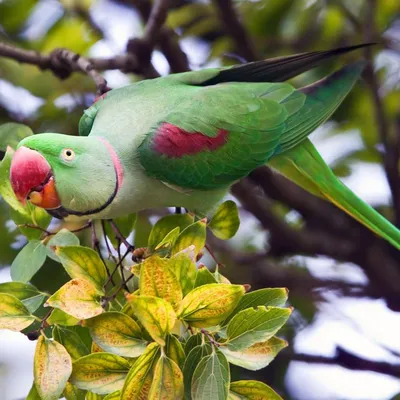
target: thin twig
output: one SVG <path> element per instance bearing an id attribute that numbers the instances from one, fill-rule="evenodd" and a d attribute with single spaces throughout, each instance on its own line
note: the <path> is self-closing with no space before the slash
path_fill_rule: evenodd
<path id="1" fill-rule="evenodd" d="M 133 245 L 128 242 L 124 236 L 123 236 L 118 227 L 114 222 L 113 220 L 109 219 L 108 221 L 117 239 L 119 239 L 126 247 L 128 251 L 132 251 L 135 249 Z"/>
<path id="2" fill-rule="evenodd" d="M 164 24 L 167 17 L 168 10 L 169 4 L 169 0 L 155 0 L 154 4 L 152 8 L 146 24 L 144 38 L 149 43 L 152 48 L 158 41 L 162 27 Z"/>

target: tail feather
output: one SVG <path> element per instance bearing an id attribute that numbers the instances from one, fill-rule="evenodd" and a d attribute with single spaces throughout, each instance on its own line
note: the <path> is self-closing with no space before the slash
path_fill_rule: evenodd
<path id="1" fill-rule="evenodd" d="M 281 154 L 275 156 L 270 160 L 268 164 L 279 171 L 294 182 L 308 191 L 331 202 L 375 233 L 388 241 L 399 250 L 400 248 L 400 230 L 398 229 L 372 208 L 360 199 L 337 178 L 326 164 L 310 141 L 306 138 L 303 142 Z"/>

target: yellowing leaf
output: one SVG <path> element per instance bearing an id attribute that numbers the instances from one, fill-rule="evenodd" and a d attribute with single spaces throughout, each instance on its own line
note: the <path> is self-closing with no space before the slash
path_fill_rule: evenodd
<path id="1" fill-rule="evenodd" d="M 47 242 L 47 253 L 49 257 L 58 262 L 60 262 L 59 258 L 54 251 L 57 247 L 64 246 L 79 246 L 79 241 L 78 237 L 67 229 L 63 228 Z"/>
<path id="2" fill-rule="evenodd" d="M 52 307 L 58 308 L 76 318 L 81 319 L 86 319 L 91 318 L 102 313 L 103 309 L 100 304 L 100 298 L 98 290 L 92 283 L 82 279 L 73 279 L 64 285 L 47 300 L 46 304 Z"/>
<path id="3" fill-rule="evenodd" d="M 173 400 L 182 399 L 184 391 L 183 382 L 183 375 L 177 364 L 171 359 L 165 356 L 161 356 L 156 364 L 154 372 L 153 380 L 148 398 L 150 400 Z"/>
<path id="4" fill-rule="evenodd" d="M 135 362 L 131 368 L 126 378 L 124 386 L 121 392 L 121 399 L 147 400 L 153 379 L 153 372 L 156 359 L 159 357 L 160 351 L 159 345 L 155 343 L 151 343 L 144 352 Z"/>
<path id="5" fill-rule="evenodd" d="M 157 256 L 153 256 L 146 259 L 142 264 L 141 268 L 139 288 L 140 290 L 140 294 L 144 296 L 150 296 L 162 298 L 169 302 L 173 307 L 176 310 L 182 298 L 182 291 L 177 278 L 169 267 L 169 259 L 163 259 Z"/>
<path id="6" fill-rule="evenodd" d="M 245 349 L 238 351 L 233 351 L 224 346 L 220 346 L 219 350 L 224 354 L 229 362 L 244 368 L 255 371 L 265 367 L 270 364 L 270 363 L 280 351 L 287 346 L 287 341 L 275 337 L 263 342 L 256 343 Z"/>
<path id="7" fill-rule="evenodd" d="M 63 394 L 66 399 L 67 400 L 85 400 L 86 395 L 86 391 L 79 389 L 70 383 L 68 381 L 65 388 Z"/>
<path id="8" fill-rule="evenodd" d="M 179 318 L 184 320 L 194 327 L 206 327 L 215 326 L 229 315 L 236 306 L 245 292 L 244 287 L 240 285 L 220 284 L 207 284 L 194 289 L 182 301 L 178 313 Z"/>
<path id="9" fill-rule="evenodd" d="M 172 247 L 175 243 L 180 233 L 180 228 L 176 227 L 166 235 L 162 241 L 155 247 L 155 250 L 159 252 L 160 250 L 164 249 L 168 249 Z"/>
<path id="10" fill-rule="evenodd" d="M 172 335 L 167 335 L 166 340 L 165 354 L 171 359 L 180 367 L 182 367 L 185 360 L 185 353 L 183 349 L 183 347 L 181 343 L 176 336 Z"/>
<path id="11" fill-rule="evenodd" d="M 79 388 L 90 391 L 97 394 L 108 394 L 113 392 L 122 388 L 130 366 L 130 363 L 125 359 L 119 356 L 109 353 L 101 352 L 103 353 L 94 353 L 79 359 L 73 363 L 73 369 L 70 381 Z"/>
<path id="12" fill-rule="evenodd" d="M 121 391 L 119 390 L 114 392 L 109 394 L 110 395 L 105 396 L 103 400 L 121 400 Z"/>
<path id="13" fill-rule="evenodd" d="M 172 270 L 180 284 L 183 296 L 184 296 L 188 293 L 193 289 L 197 271 L 195 262 L 184 252 L 181 252 L 169 259 L 168 264 L 171 270 Z"/>
<path id="14" fill-rule="evenodd" d="M 228 200 L 221 204 L 212 218 L 208 225 L 211 230 L 215 236 L 223 240 L 231 239 L 236 233 L 239 227 L 240 223 L 239 214 L 238 209 L 234 201 Z"/>
<path id="15" fill-rule="evenodd" d="M 143 353 L 146 347 L 147 343 L 143 340 L 140 328 L 136 322 L 127 315 L 119 312 L 107 312 L 85 321 L 84 326 L 88 327 L 92 338 L 104 351 L 109 352 L 126 357 L 138 357 Z"/>
<path id="16" fill-rule="evenodd" d="M 47 320 L 47 324 L 51 325 L 74 326 L 79 324 L 80 320 L 66 313 L 60 309 L 55 308 L 50 315 L 50 316 Z"/>
<path id="17" fill-rule="evenodd" d="M 204 248 L 206 239 L 206 219 L 203 219 L 185 228 L 180 234 L 172 250 L 172 254 L 175 254 L 187 248 L 193 244 L 195 248 L 195 256 Z"/>
<path id="18" fill-rule="evenodd" d="M 32 313 L 38 308 L 43 301 L 46 296 L 33 286 L 29 284 L 20 282 L 7 282 L 0 284 L 0 293 L 6 293 L 11 295 L 21 300 L 28 310 Z"/>
<path id="19" fill-rule="evenodd" d="M 256 343 L 270 339 L 286 322 L 291 314 L 292 310 L 289 308 L 281 308 L 260 306 L 256 309 L 252 308 L 240 311 L 230 322 L 227 327 L 226 333 L 227 339 L 227 344 L 230 350 L 237 351 L 247 348 Z"/>
<path id="20" fill-rule="evenodd" d="M 107 274 L 106 269 L 102 261 L 97 252 L 90 248 L 79 246 L 67 246 L 65 247 L 57 247 L 55 251 L 56 254 L 59 258 L 65 269 L 72 279 L 77 278 L 84 279 L 92 283 L 99 291 L 99 293 L 103 293 L 103 287 L 107 280 Z"/>
<path id="21" fill-rule="evenodd" d="M 30 313 L 29 311 L 21 301 L 15 297 L 9 294 L 4 293 L 0 293 L 0 329 L 8 329 L 14 331 L 20 331 L 24 329 L 33 323 L 35 319 Z"/>
<path id="22" fill-rule="evenodd" d="M 40 396 L 44 400 L 57 400 L 61 395 L 72 372 L 72 364 L 71 357 L 63 346 L 55 341 L 40 336 L 37 343 L 34 359 L 34 379 L 36 388 Z"/>
<path id="23" fill-rule="evenodd" d="M 282 398 L 272 389 L 264 383 L 256 381 L 250 380 L 246 381 L 244 380 L 242 381 L 232 382 L 230 386 L 230 391 L 229 400 L 282 400 Z"/>
<path id="24" fill-rule="evenodd" d="M 128 299 L 133 309 L 135 314 L 141 323 L 155 341 L 159 344 L 163 346 L 165 345 L 165 336 L 171 332 L 176 322 L 176 315 L 170 303 L 160 298 L 147 296 L 138 296 L 132 295 Z"/>
<path id="25" fill-rule="evenodd" d="M 53 330 L 53 338 L 58 342 L 64 346 L 64 347 L 70 355 L 72 360 L 74 361 L 89 354 L 89 350 L 83 342 L 77 333 L 69 329 L 62 328 L 57 326 Z"/>
<path id="26" fill-rule="evenodd" d="M 203 265 L 200 265 L 199 269 L 197 271 L 194 287 L 198 288 L 197 287 L 213 283 L 217 283 L 215 276 L 211 273 L 207 267 Z"/>

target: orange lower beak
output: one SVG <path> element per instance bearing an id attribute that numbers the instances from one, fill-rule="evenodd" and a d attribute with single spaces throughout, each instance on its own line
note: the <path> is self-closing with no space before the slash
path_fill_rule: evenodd
<path id="1" fill-rule="evenodd" d="M 43 156 L 39 153 L 26 147 L 22 146 L 15 153 L 11 162 L 10 175 L 10 180 L 12 188 L 17 198 L 22 204 L 26 204 L 27 199 L 37 206 L 47 209 L 57 208 L 62 204 L 56 190 L 55 181 L 49 164 Z"/>

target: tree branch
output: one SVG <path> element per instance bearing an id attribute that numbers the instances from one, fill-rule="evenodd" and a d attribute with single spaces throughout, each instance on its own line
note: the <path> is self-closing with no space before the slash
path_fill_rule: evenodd
<path id="1" fill-rule="evenodd" d="M 158 41 L 161 31 L 166 19 L 169 5 L 169 0 L 156 0 L 152 8 L 146 24 L 144 37 L 151 47 L 153 48 Z"/>

